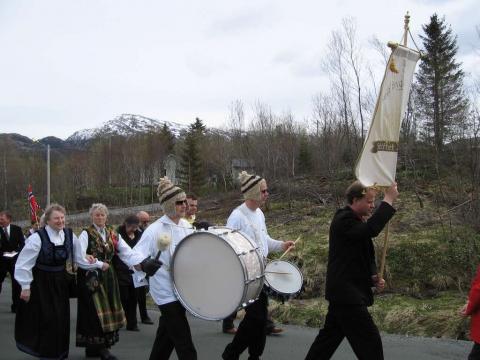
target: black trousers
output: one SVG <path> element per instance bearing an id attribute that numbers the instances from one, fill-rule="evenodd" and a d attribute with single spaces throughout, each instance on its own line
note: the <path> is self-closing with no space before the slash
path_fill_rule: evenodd
<path id="1" fill-rule="evenodd" d="M 358 359 L 379 360 L 383 360 L 383 349 L 380 334 L 369 313 L 366 306 L 358 305 L 344 305 L 330 304 L 323 329 L 321 329 L 310 348 L 305 360 L 319 360 L 330 359 L 340 344 L 342 340 L 346 337 Z"/>
<path id="2" fill-rule="evenodd" d="M 236 320 L 237 313 L 236 311 L 222 321 L 222 330 L 225 331 L 235 328 L 234 323 L 235 318 Z M 271 333 L 274 328 L 275 328 L 275 324 L 272 318 L 270 313 L 268 313 L 267 322 L 267 334 Z"/>
<path id="3" fill-rule="evenodd" d="M 17 257 L 13 258 L 6 258 L 0 256 L 0 292 L 1 294 L 2 284 L 8 272 L 10 275 L 12 287 L 12 293 L 11 291 L 12 301 L 11 310 L 14 311 L 17 309 L 20 299 L 21 286 L 19 284 L 14 278 L 14 273 L 15 265 Z"/>
<path id="4" fill-rule="evenodd" d="M 146 307 L 146 300 L 147 286 L 143 286 L 135 289 L 136 293 L 138 306 L 140 315 L 142 321 L 148 319 L 150 319 L 149 318 Z"/>
<path id="5" fill-rule="evenodd" d="M 137 325 L 136 309 L 137 305 L 137 297 L 135 289 L 133 283 L 130 285 L 121 285 L 119 286 L 121 302 L 125 313 L 127 323 L 126 326 L 127 329 L 134 329 Z"/>
<path id="6" fill-rule="evenodd" d="M 190 329 L 183 306 L 177 301 L 159 306 L 161 314 L 154 344 L 150 356 L 149 360 L 168 360 L 174 348 L 179 360 L 197 360 L 197 354 L 192 339 Z"/>
<path id="7" fill-rule="evenodd" d="M 475 342 L 473 347 L 468 357 L 468 360 L 480 360 L 480 344 Z"/>
<path id="8" fill-rule="evenodd" d="M 233 313 L 222 321 L 222 327 L 223 331 L 225 331 L 234 328 L 234 321 L 237 315 L 237 312 L 235 312 Z"/>
<path id="9" fill-rule="evenodd" d="M 239 325 L 236 333 L 231 343 L 227 345 L 222 356 L 224 360 L 238 360 L 240 356 L 246 348 L 248 348 L 249 354 L 249 359 L 259 359 L 263 352 L 265 347 L 266 341 L 268 310 L 268 299 L 265 293 L 262 291 L 258 300 L 245 308 L 245 316 Z"/>

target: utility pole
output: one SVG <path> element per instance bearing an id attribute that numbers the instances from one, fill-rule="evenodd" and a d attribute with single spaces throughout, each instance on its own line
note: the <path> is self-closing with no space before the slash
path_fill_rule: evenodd
<path id="1" fill-rule="evenodd" d="M 111 139 L 111 135 L 109 138 L 109 160 L 108 164 L 109 170 L 108 169 L 109 174 L 108 176 L 109 186 L 113 185 L 112 184 L 111 163 L 111 150 L 112 152 L 111 146 L 112 144 Z"/>
<path id="2" fill-rule="evenodd" d="M 7 187 L 8 183 L 7 179 L 7 175 L 6 156 L 6 152 L 4 152 L 3 155 L 3 160 L 4 178 L 4 209 L 6 209 L 8 208 L 7 191 Z"/>
<path id="3" fill-rule="evenodd" d="M 50 204 L 50 145 L 47 145 L 47 202 L 46 200 L 47 208 Z"/>

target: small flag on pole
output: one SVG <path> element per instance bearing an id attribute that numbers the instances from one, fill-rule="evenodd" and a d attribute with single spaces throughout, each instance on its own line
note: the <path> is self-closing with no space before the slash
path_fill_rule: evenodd
<path id="1" fill-rule="evenodd" d="M 32 190 L 32 186 L 29 184 L 27 192 L 28 194 L 28 199 L 30 210 L 31 221 L 34 222 L 38 222 L 38 213 L 41 209 L 37 202 Z"/>

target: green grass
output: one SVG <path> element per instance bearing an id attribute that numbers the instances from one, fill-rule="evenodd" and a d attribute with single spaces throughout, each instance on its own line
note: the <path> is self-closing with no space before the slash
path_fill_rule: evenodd
<path id="1" fill-rule="evenodd" d="M 468 333 L 468 320 L 458 315 L 459 310 L 465 302 L 465 298 L 454 292 L 444 292 L 432 299 L 416 299 L 409 296 L 394 294 L 387 294 L 376 297 L 375 303 L 369 310 L 381 332 L 409 335 L 444 338 L 467 339 Z M 271 308 L 273 317 L 279 322 L 314 327 L 322 327 L 328 307 L 328 302 L 322 298 L 293 300 L 283 304 L 271 300 Z"/>

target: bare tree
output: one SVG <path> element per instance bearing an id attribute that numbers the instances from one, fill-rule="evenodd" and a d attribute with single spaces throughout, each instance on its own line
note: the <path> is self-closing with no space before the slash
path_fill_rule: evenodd
<path id="1" fill-rule="evenodd" d="M 362 143 L 364 142 L 365 131 L 364 108 L 364 103 L 362 91 L 363 89 L 362 84 L 361 74 L 363 67 L 363 61 L 357 42 L 358 42 L 356 34 L 356 21 L 352 18 L 344 18 L 342 22 L 343 31 L 345 35 L 345 39 L 346 51 L 348 56 L 348 60 L 354 76 L 357 101 L 357 108 L 360 120 L 361 132 L 360 132 Z"/>
<path id="2" fill-rule="evenodd" d="M 387 50 L 386 44 L 384 42 L 380 41 L 378 37 L 375 35 L 369 39 L 369 42 L 373 49 L 380 55 L 383 60 L 383 64 L 385 68 L 386 67 L 388 62 L 389 57 L 389 53 Z"/>

